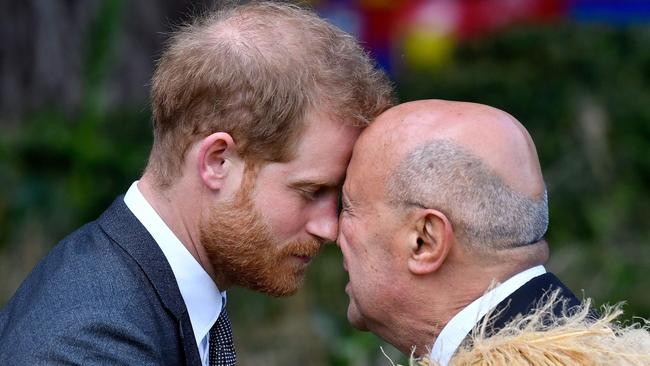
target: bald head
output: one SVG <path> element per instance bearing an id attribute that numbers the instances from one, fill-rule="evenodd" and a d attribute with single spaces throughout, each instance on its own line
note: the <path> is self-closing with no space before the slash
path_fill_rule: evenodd
<path id="1" fill-rule="evenodd" d="M 391 152 L 397 160 L 403 159 L 405 154 L 413 150 L 413 148 L 433 139 L 446 140 L 457 145 L 478 158 L 507 184 L 511 188 L 531 198 L 541 198 L 545 188 L 534 143 L 525 128 L 510 114 L 489 106 L 474 103 L 437 100 L 421 100 L 402 104 L 392 108 L 381 115 L 362 137 L 368 140 L 374 140 L 373 144 L 377 144 L 378 139 L 389 139 L 394 142 L 399 142 L 395 147 L 396 151 Z M 386 131 L 390 131 L 392 135 L 388 136 Z"/>
<path id="2" fill-rule="evenodd" d="M 362 135 L 355 148 L 354 159 L 363 159 L 369 167 L 374 159 L 393 169 L 377 169 L 377 178 L 387 182 L 384 194 L 393 205 L 405 207 L 416 206 L 436 209 L 448 216 L 459 239 L 470 248 L 485 249 L 491 251 L 524 246 L 541 240 L 548 226 L 548 213 L 544 184 L 534 144 L 524 127 L 509 114 L 491 107 L 478 104 L 438 100 L 426 100 L 402 104 L 385 112 Z"/>

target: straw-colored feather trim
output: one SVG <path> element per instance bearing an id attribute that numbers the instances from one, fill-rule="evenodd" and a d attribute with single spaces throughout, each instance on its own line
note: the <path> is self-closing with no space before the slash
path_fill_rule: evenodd
<path id="1" fill-rule="evenodd" d="M 567 366 L 588 365 L 627 366 L 650 365 L 650 322 L 641 318 L 639 322 L 629 325 L 624 325 L 614 320 L 623 313 L 620 304 L 613 306 L 604 306 L 601 311 L 602 315 L 595 319 L 590 311 L 590 300 L 585 301 L 579 308 L 567 309 L 556 291 L 543 299 L 530 315 L 516 317 L 494 335 L 488 335 L 491 321 L 498 315 L 493 311 L 478 325 L 449 362 L 449 366 L 496 366 L 509 365 L 518 366 L 531 365 L 554 366 L 558 365 Z M 436 362 L 425 357 L 421 359 L 411 358 L 410 366 L 437 366 Z M 563 316 L 555 316 L 553 310 L 558 305 L 563 306 Z"/>

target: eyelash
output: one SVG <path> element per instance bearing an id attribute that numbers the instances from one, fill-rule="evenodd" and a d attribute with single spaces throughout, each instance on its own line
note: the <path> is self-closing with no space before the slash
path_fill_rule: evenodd
<path id="1" fill-rule="evenodd" d="M 311 200 L 315 199 L 318 195 L 320 191 L 320 189 L 313 191 L 314 190 L 299 189 L 299 193 L 304 197 L 310 200 Z"/>

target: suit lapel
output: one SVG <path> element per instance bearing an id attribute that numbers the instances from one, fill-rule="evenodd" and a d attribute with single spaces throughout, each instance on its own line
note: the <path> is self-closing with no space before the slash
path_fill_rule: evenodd
<path id="1" fill-rule="evenodd" d="M 151 235 L 127 207 L 120 195 L 98 220 L 99 224 L 106 234 L 133 258 L 147 277 L 160 298 L 163 304 L 177 319 L 188 365 L 196 365 L 201 364 L 193 331 L 187 310 L 172 270 L 162 251 Z"/>
<path id="2" fill-rule="evenodd" d="M 510 295 L 496 306 L 496 311 L 497 315 L 491 328 L 493 332 L 503 328 L 507 323 L 519 314 L 527 314 L 534 310 L 540 299 L 551 292 L 559 289 L 560 293 L 560 297 L 565 299 L 567 308 L 571 308 L 582 303 L 553 273 L 544 273 L 546 274 L 533 278 Z M 560 303 L 552 309 L 556 316 L 562 314 L 562 304 Z"/>

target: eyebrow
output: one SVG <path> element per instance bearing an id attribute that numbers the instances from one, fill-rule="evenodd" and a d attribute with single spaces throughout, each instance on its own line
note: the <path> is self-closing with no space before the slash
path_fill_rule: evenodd
<path id="1" fill-rule="evenodd" d="M 337 182 L 330 181 L 318 179 L 312 179 L 306 178 L 308 179 L 301 179 L 290 183 L 290 186 L 298 188 L 320 188 L 339 189 L 342 184 Z"/>

